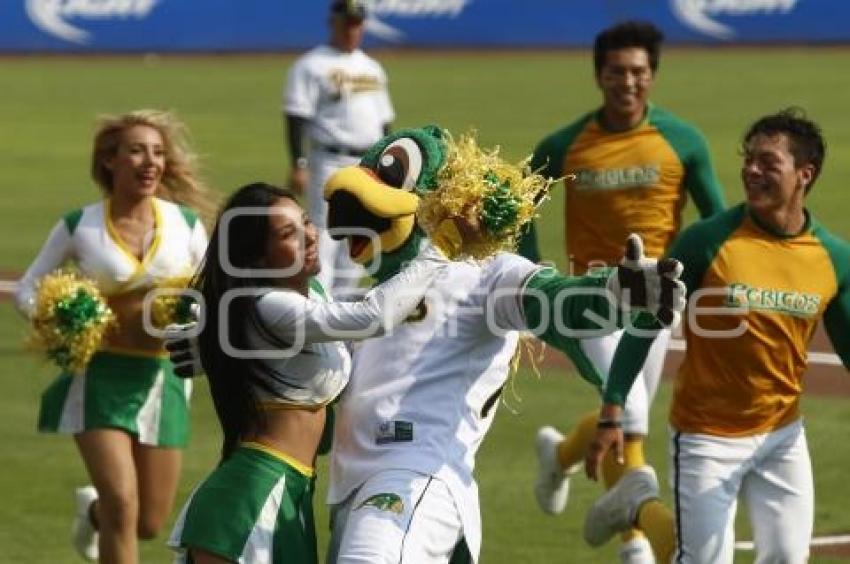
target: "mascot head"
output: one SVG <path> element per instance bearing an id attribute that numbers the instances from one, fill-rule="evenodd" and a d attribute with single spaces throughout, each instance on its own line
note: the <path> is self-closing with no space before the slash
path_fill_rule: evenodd
<path id="1" fill-rule="evenodd" d="M 498 156 L 498 150 L 485 151 L 478 147 L 473 134 L 463 134 L 456 140 L 444 129 L 430 125 L 420 128 L 399 130 L 377 142 L 362 159 L 359 165 L 340 169 L 326 182 L 324 195 L 329 204 L 328 227 L 340 234 L 334 238 L 347 238 L 352 259 L 362 264 L 368 264 L 380 256 L 382 262 L 377 274 L 392 274 L 403 261 L 416 255 L 423 235 L 429 236 L 440 249 L 451 258 L 462 256 L 484 258 L 499 251 L 513 248 L 522 225 L 532 218 L 551 181 L 531 172 L 527 160 L 515 165 L 507 163 Z M 462 242 L 453 219 L 460 217 L 472 217 L 483 226 L 483 238 L 474 242 Z"/>

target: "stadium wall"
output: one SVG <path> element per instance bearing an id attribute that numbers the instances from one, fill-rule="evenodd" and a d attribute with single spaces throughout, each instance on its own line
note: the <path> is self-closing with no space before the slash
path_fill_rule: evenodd
<path id="1" fill-rule="evenodd" d="M 670 43 L 688 44 L 829 43 L 850 42 L 850 2 L 843 0 L 370 0 L 366 46 L 429 47 L 584 47 L 590 45 L 596 31 L 613 22 L 630 17 L 653 21 L 663 29 Z M 0 3 L 0 52 L 173 52 L 302 50 L 322 42 L 326 37 L 327 0 L 5 0 Z"/>

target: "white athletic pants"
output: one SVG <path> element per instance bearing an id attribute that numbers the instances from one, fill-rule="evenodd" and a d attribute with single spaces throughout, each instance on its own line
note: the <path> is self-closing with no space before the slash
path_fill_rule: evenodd
<path id="1" fill-rule="evenodd" d="M 662 330 L 658 334 L 649 352 L 643 368 L 637 377 L 627 397 L 623 415 L 623 429 L 625 433 L 647 435 L 649 430 L 649 410 L 657 389 L 664 363 L 664 359 L 671 335 L 669 330 Z M 593 363 L 606 383 L 616 349 L 623 334 L 623 329 L 614 333 L 600 337 L 583 339 L 579 341 L 584 352 Z"/>
<path id="2" fill-rule="evenodd" d="M 463 535 L 460 515 L 447 485 L 436 477 L 405 470 L 387 470 L 375 474 L 343 502 L 331 507 L 331 537 L 327 560 L 327 564 L 447 564 Z"/>
<path id="3" fill-rule="evenodd" d="M 732 564 L 734 549 L 734 523 L 739 495 L 748 508 L 754 537 L 757 564 L 777 563 L 788 564 L 801 564 L 807 561 L 814 517 L 814 491 L 811 465 L 802 420 L 797 421 L 772 432 L 749 437 L 731 438 L 671 431 L 670 452 L 672 464 L 670 478 L 674 496 L 677 545 L 673 563 Z"/>
<path id="4" fill-rule="evenodd" d="M 347 242 L 332 239 L 327 230 L 327 203 L 323 198 L 324 185 L 332 174 L 338 169 L 359 163 L 359 158 L 343 155 L 330 154 L 317 149 L 310 156 L 310 180 L 306 196 L 309 215 L 319 231 L 319 257 L 321 269 L 317 277 L 325 289 L 333 296 L 343 294 L 356 287 L 365 273 L 363 267 L 351 260 Z"/>

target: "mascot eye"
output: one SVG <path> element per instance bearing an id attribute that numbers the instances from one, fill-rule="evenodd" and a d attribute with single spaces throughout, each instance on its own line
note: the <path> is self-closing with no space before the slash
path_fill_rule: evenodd
<path id="1" fill-rule="evenodd" d="M 422 168 L 422 153 L 417 143 L 411 138 L 401 138 L 390 144 L 379 157 L 376 171 L 379 178 L 388 185 L 410 191 L 414 188 Z"/>

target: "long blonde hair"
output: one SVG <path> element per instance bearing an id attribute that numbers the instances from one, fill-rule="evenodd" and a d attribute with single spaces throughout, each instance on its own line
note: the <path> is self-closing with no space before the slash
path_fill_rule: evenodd
<path id="1" fill-rule="evenodd" d="M 111 170 L 106 166 L 106 161 L 117 154 L 122 132 L 128 128 L 141 125 L 156 129 L 162 137 L 165 151 L 165 166 L 160 185 L 157 190 L 157 197 L 193 208 L 199 214 L 205 224 L 210 225 L 216 209 L 218 200 L 204 182 L 198 178 L 196 169 L 197 157 L 187 143 L 187 128 L 173 113 L 154 109 L 142 109 L 119 115 L 105 115 L 100 117 L 98 127 L 94 139 L 91 163 L 91 176 L 107 195 L 113 190 L 113 178 Z"/>

